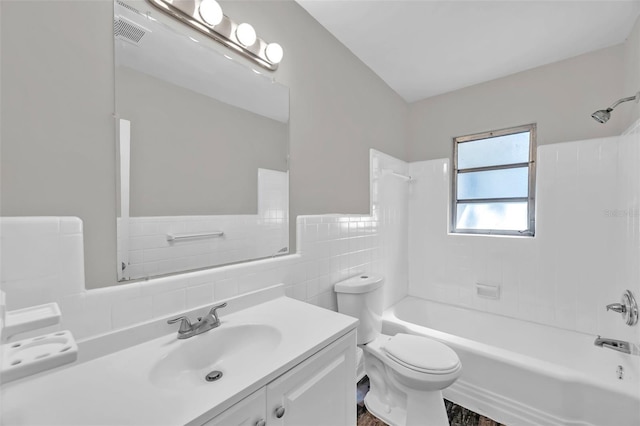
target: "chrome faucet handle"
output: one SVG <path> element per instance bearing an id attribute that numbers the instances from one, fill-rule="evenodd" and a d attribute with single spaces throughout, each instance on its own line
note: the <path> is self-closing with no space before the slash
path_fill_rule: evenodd
<path id="1" fill-rule="evenodd" d="M 223 308 L 227 306 L 227 302 L 212 306 L 209 313 L 213 318 L 216 325 L 216 326 L 219 325 L 220 321 L 217 312 L 218 309 Z"/>
<path id="2" fill-rule="evenodd" d="M 612 304 L 606 305 L 606 309 L 607 311 L 612 310 L 618 313 L 625 313 L 626 311 L 626 306 L 619 303 L 614 303 Z"/>
<path id="3" fill-rule="evenodd" d="M 630 290 L 626 290 L 623 294 L 620 303 L 613 303 L 606 306 L 607 311 L 611 310 L 621 314 L 623 319 L 627 325 L 631 326 L 635 325 L 638 321 L 639 315 L 639 311 L 637 303 L 633 295 Z"/>
<path id="4" fill-rule="evenodd" d="M 192 332 L 193 328 L 193 327 L 189 319 L 185 316 L 182 316 L 175 318 L 167 321 L 168 324 L 173 324 L 179 321 L 181 321 L 180 326 L 178 332 L 178 334 L 184 334 Z"/>

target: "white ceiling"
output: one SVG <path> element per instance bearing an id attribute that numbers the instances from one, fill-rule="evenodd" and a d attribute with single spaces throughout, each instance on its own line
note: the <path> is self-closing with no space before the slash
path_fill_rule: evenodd
<path id="1" fill-rule="evenodd" d="M 451 0 L 447 1 L 305 0 L 295 0 L 320 23 L 408 102 L 415 101 L 494 79 L 620 43 L 628 36 L 636 19 L 640 14 L 640 1 L 568 1 L 564 0 L 546 1 L 487 1 L 479 0 L 469 1 Z"/>

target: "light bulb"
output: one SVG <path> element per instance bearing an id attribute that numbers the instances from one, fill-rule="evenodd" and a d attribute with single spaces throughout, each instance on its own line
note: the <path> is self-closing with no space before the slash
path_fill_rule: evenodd
<path id="1" fill-rule="evenodd" d="M 268 60 L 274 64 L 280 63 L 283 57 L 283 48 L 277 43 L 269 43 L 265 49 L 265 53 Z"/>
<path id="2" fill-rule="evenodd" d="M 237 26 L 236 32 L 236 36 L 239 42 L 244 46 L 248 47 L 254 44 L 256 40 L 256 33 L 254 29 L 250 24 L 246 23 L 242 23 Z"/>
<path id="3" fill-rule="evenodd" d="M 217 1 L 213 0 L 203 0 L 200 2 L 199 11 L 200 15 L 204 21 L 208 24 L 212 26 L 218 25 L 222 21 L 223 17 L 223 13 L 221 8 Z"/>

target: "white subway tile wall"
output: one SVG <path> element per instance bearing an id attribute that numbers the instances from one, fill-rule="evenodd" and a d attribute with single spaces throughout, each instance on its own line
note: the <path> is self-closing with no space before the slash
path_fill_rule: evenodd
<path id="1" fill-rule="evenodd" d="M 67 295 L 81 292 L 84 288 L 84 262 L 82 224 L 80 219 L 72 217 L 48 217 L 28 218 L 2 218 L 0 225 L 0 270 L 2 290 L 7 294 L 7 309 L 12 310 L 45 303 L 55 300 Z"/>
<path id="2" fill-rule="evenodd" d="M 53 301 L 59 302 L 62 312 L 61 323 L 49 330 L 71 330 L 75 337 L 79 340 L 160 317 L 176 314 L 190 308 L 209 305 L 216 301 L 280 283 L 284 284 L 288 296 L 330 309 L 337 310 L 333 286 L 336 282 L 359 273 L 380 273 L 380 258 L 378 221 L 369 216 L 351 215 L 325 215 L 321 216 L 301 216 L 297 219 L 299 246 L 298 254 L 176 275 L 93 290 L 85 291 L 83 280 L 75 281 L 70 288 L 60 265 L 71 265 L 69 276 L 76 279 L 83 273 L 81 221 L 76 218 L 2 218 L 3 266 L 10 260 L 16 260 L 16 268 L 2 268 L 2 288 L 7 292 L 8 310 Z M 58 223 L 72 220 L 77 224 L 75 246 L 66 248 L 61 247 L 58 240 L 67 238 Z M 55 252 L 56 258 L 48 259 Z M 43 291 L 33 292 L 34 287 Z"/>
<path id="3" fill-rule="evenodd" d="M 118 259 L 128 265 L 123 273 L 129 279 L 149 277 L 170 273 L 232 263 L 245 260 L 268 257 L 288 248 L 288 191 L 288 172 L 258 169 L 258 212 L 254 215 L 217 215 L 142 217 L 129 217 L 129 240 L 125 244 L 122 226 L 118 226 Z M 206 233 L 224 231 L 224 236 L 180 241 L 167 241 L 167 235 L 174 234 Z M 122 252 L 128 249 L 127 257 Z"/>
<path id="4" fill-rule="evenodd" d="M 535 238 L 448 234 L 448 219 L 450 180 L 448 159 L 410 163 L 410 174 L 416 177 L 409 203 L 409 294 L 415 296 L 591 334 L 600 334 L 626 339 L 640 340 L 640 330 L 624 326 L 619 315 L 605 310 L 605 304 L 618 302 L 623 291 L 628 288 L 640 296 L 640 134 L 638 128 L 624 136 L 539 146 L 537 163 L 537 222 Z M 501 296 L 497 301 L 476 296 L 475 283 L 501 286 Z"/>

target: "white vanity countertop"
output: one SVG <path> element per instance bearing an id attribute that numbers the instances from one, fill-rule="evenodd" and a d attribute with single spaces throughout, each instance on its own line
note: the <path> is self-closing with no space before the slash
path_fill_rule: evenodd
<path id="1" fill-rule="evenodd" d="M 159 425 L 202 424 L 274 379 L 333 341 L 356 327 L 356 319 L 289 298 L 280 296 L 254 306 L 226 315 L 220 310 L 221 324 L 219 328 L 188 339 L 178 340 L 176 332 L 83 363 L 2 385 L 2 425 L 98 425 Z M 227 372 L 220 381 L 210 382 L 193 378 L 193 371 L 176 371 L 175 384 L 172 374 L 160 380 L 154 374 L 154 367 L 167 360 L 175 349 L 186 350 L 201 349 L 196 340 L 216 331 L 228 329 L 227 337 L 235 326 L 237 330 L 257 326 L 259 331 L 257 340 L 262 340 L 267 329 L 272 338 L 275 333 L 277 342 L 270 341 L 269 348 L 260 353 L 261 343 L 252 345 L 240 356 L 247 359 L 246 366 Z M 229 362 L 243 362 L 236 359 Z"/>

